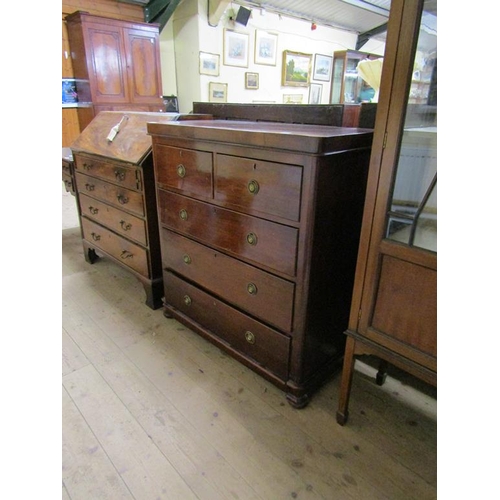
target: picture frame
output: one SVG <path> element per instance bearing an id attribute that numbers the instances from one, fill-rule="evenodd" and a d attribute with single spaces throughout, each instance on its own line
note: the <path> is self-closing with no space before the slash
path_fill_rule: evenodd
<path id="1" fill-rule="evenodd" d="M 324 85 L 311 83 L 309 89 L 309 104 L 321 104 L 322 90 L 323 86 Z"/>
<path id="2" fill-rule="evenodd" d="M 228 85 L 227 83 L 213 82 L 209 82 L 209 102 L 223 103 L 227 103 L 227 93 Z"/>
<path id="3" fill-rule="evenodd" d="M 333 57 L 331 56 L 320 54 L 315 54 L 313 75 L 312 80 L 325 81 L 329 82 L 331 80 Z"/>
<path id="4" fill-rule="evenodd" d="M 286 104 L 302 104 L 303 102 L 303 95 L 301 94 L 284 94 L 283 97 L 283 103 Z"/>
<path id="5" fill-rule="evenodd" d="M 199 51 L 199 74 L 204 75 L 219 76 L 220 64 L 220 55 Z"/>
<path id="6" fill-rule="evenodd" d="M 259 75 L 258 73 L 250 72 L 246 72 L 245 75 L 245 88 L 248 89 L 258 89 L 259 87 Z"/>
<path id="7" fill-rule="evenodd" d="M 165 106 L 165 112 L 173 112 L 178 113 L 179 111 L 178 100 L 177 96 L 172 95 L 170 96 L 163 96 L 163 102 Z"/>
<path id="8" fill-rule="evenodd" d="M 278 36 L 279 35 L 262 30 L 255 30 L 255 36 L 254 59 L 255 64 L 276 66 Z"/>
<path id="9" fill-rule="evenodd" d="M 249 34 L 226 29 L 224 29 L 224 56 L 223 61 L 224 65 L 242 67 L 248 67 L 249 55 L 248 57 L 249 45 Z"/>
<path id="10" fill-rule="evenodd" d="M 309 87 L 311 64 L 312 54 L 283 50 L 282 67 L 282 86 Z"/>

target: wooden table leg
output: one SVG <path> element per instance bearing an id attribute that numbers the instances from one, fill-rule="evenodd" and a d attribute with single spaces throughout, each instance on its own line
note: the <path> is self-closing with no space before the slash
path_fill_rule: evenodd
<path id="1" fill-rule="evenodd" d="M 341 382 L 338 410 L 336 415 L 337 423 L 343 425 L 347 422 L 348 414 L 348 406 L 352 382 L 355 358 L 354 357 L 356 342 L 355 338 L 349 337 L 347 339 L 344 357 L 344 361 Z"/>

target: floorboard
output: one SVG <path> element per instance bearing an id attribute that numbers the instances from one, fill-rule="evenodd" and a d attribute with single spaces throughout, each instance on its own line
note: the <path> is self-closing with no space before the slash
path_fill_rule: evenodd
<path id="1" fill-rule="evenodd" d="M 330 500 L 431 500 L 437 498 L 436 452 L 437 402 L 434 390 L 399 372 L 390 372 L 383 387 L 374 383 L 375 369 L 368 360 L 357 361 L 350 406 L 350 419 L 343 428 L 335 420 L 340 381 L 338 376 L 329 381 L 313 398 L 306 408 L 299 410 L 290 407 L 281 391 L 175 320 L 165 318 L 161 310 L 153 311 L 146 306 L 143 285 L 132 275 L 104 257 L 91 265 L 84 260 L 79 228 L 69 228 L 62 231 L 62 294 L 63 474 L 62 499 L 104 499 L 235 500 L 321 499 Z"/>

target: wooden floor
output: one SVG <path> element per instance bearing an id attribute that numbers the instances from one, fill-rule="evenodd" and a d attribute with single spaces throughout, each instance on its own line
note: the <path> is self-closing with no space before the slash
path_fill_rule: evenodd
<path id="1" fill-rule="evenodd" d="M 63 413 L 62 498 L 76 500 L 110 499 L 233 500 L 259 500 L 302 499 L 423 500 L 436 498 L 436 399 L 433 390 L 400 373 L 380 387 L 373 380 L 375 370 L 367 363 L 356 362 L 348 425 L 340 427 L 335 418 L 339 386 L 339 376 L 328 382 L 305 409 L 293 410 L 279 390 L 177 322 L 164 317 L 161 310 L 153 311 L 146 306 L 143 287 L 133 276 L 103 257 L 93 265 L 85 263 L 78 227 L 62 231 L 63 276 L 62 281 L 62 407 Z"/>

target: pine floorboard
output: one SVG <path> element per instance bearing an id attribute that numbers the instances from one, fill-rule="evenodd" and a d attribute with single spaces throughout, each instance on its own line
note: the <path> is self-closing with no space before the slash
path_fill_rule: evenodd
<path id="1" fill-rule="evenodd" d="M 236 499 L 247 500 L 311 499 L 340 500 L 429 500 L 437 498 L 437 404 L 435 391 L 400 372 L 392 372 L 383 386 L 375 385 L 372 363 L 356 361 L 348 424 L 339 427 L 335 419 L 340 381 L 337 375 L 315 394 L 306 408 L 299 410 L 290 407 L 281 391 L 173 319 L 165 318 L 161 310 L 153 311 L 146 306 L 144 288 L 134 276 L 104 257 L 91 266 L 84 260 L 79 227 L 62 231 L 62 416 L 63 422 L 62 499 L 213 500 Z"/>

